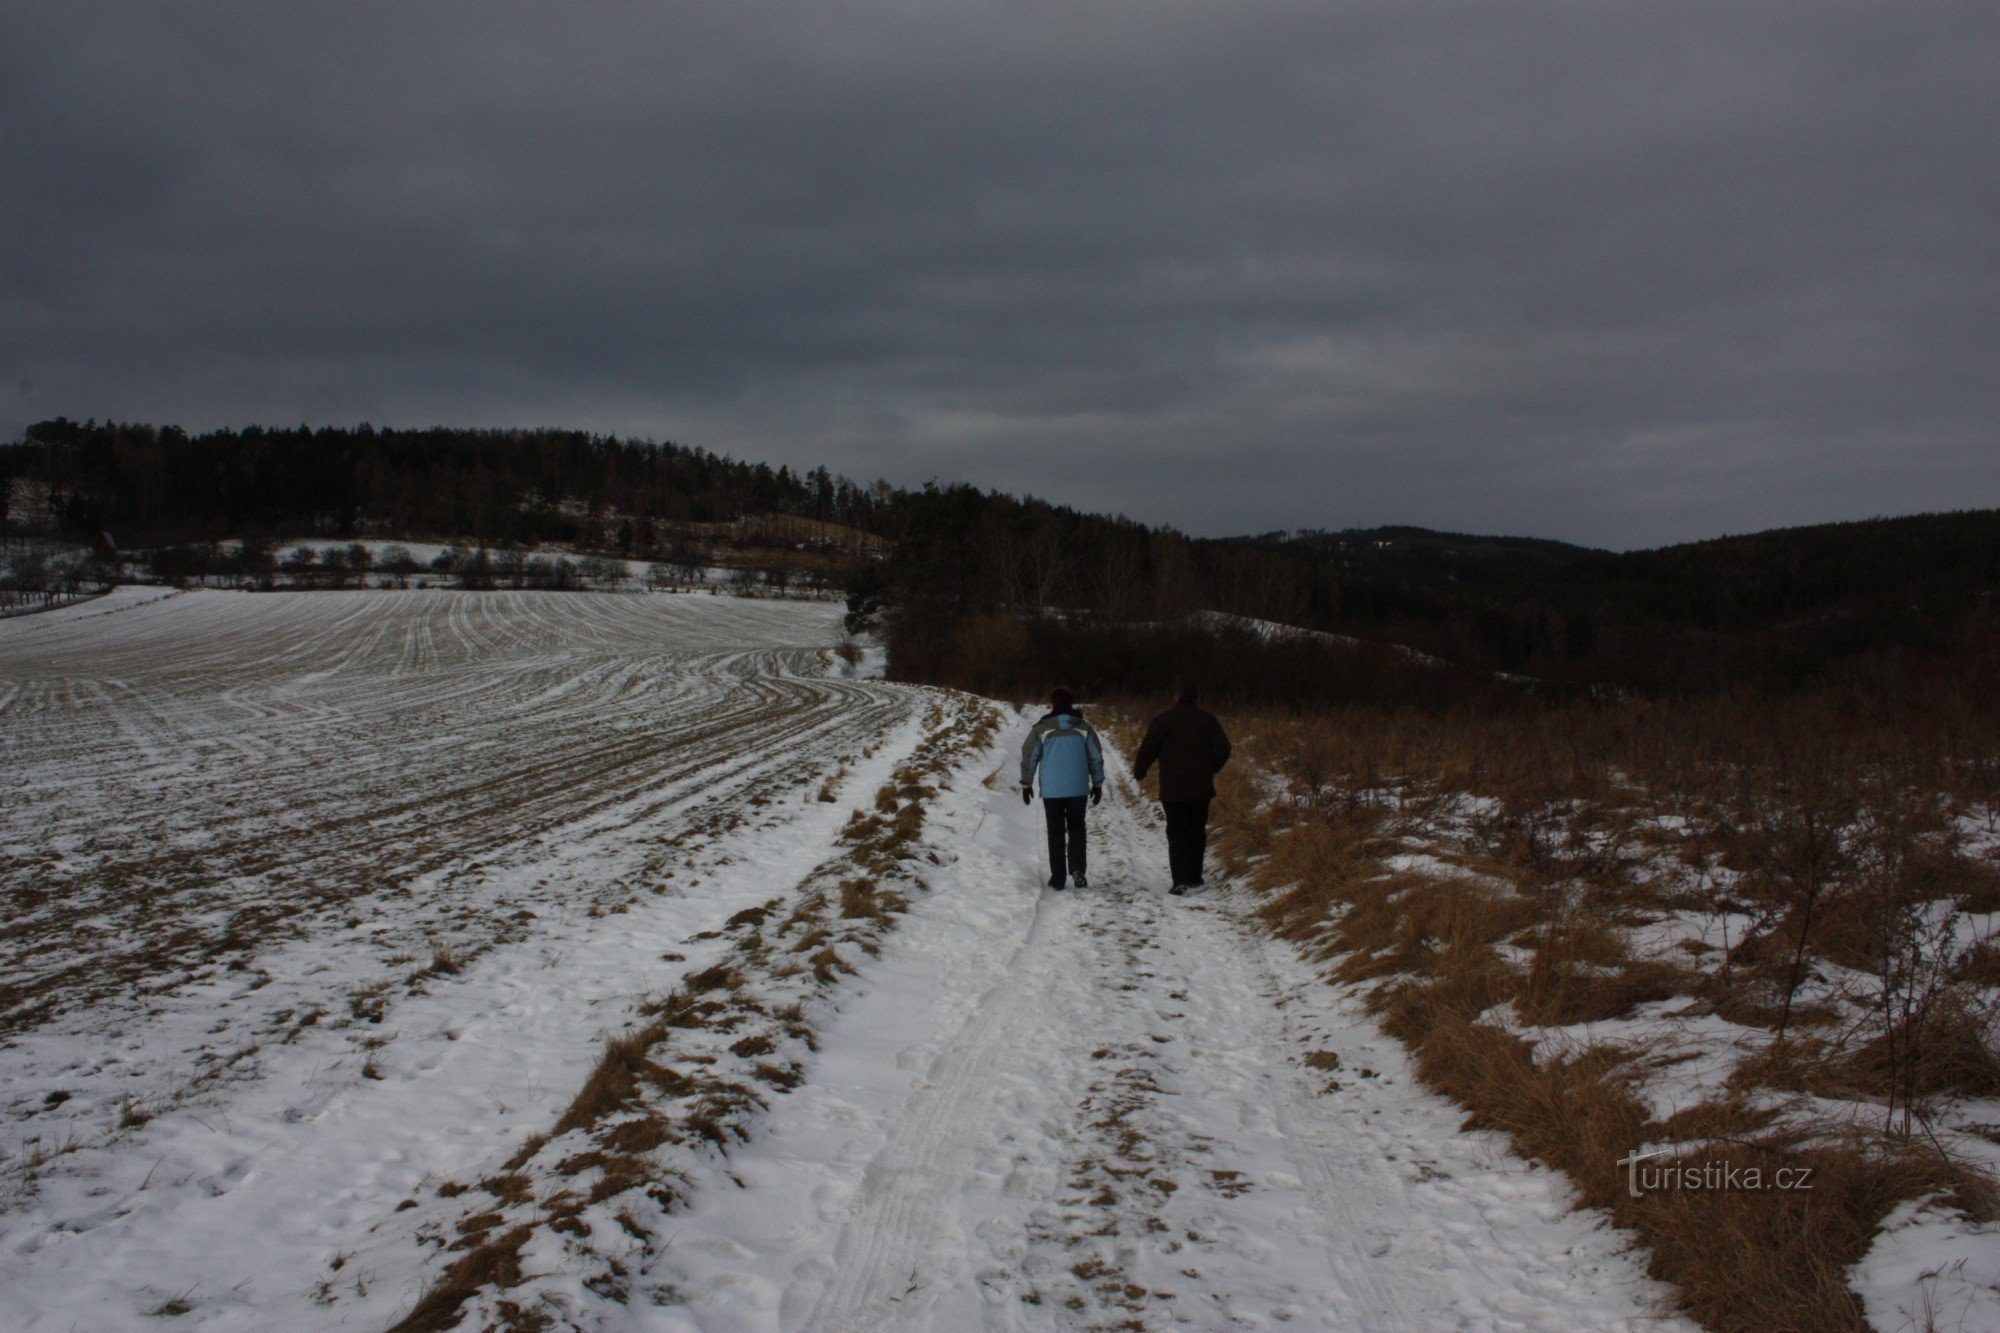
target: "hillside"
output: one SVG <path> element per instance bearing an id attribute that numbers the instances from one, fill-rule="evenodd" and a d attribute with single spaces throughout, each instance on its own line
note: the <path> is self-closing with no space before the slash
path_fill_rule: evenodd
<path id="1" fill-rule="evenodd" d="M 1411 648 L 1482 675 L 1496 671 L 1558 682 L 1698 694 L 1745 686 L 1792 691 L 1839 677 L 1885 677 L 1994 658 L 1993 590 L 2000 585 L 2000 510 L 1937 514 L 1795 528 L 1618 554 L 1537 538 L 1446 533 L 1405 526 L 1209 538 L 963 485 L 864 486 L 821 467 L 800 473 L 676 445 L 552 430 L 244 429 L 191 436 L 173 427 L 56 420 L 31 426 L 24 441 L 0 448 L 0 495 L 9 496 L 8 532 L 53 534 L 88 545 L 108 531 L 125 550 L 209 544 L 233 538 L 393 539 L 597 553 L 634 560 L 758 567 L 763 549 L 813 560 L 812 578 L 848 582 L 855 626 L 884 628 L 904 678 L 1015 689 L 1091 660 L 1101 688 L 1154 688 L 1132 662 L 1158 645 L 1105 652 L 1101 637 L 1214 611 Z M 199 553 L 174 557 L 174 568 L 207 569 L 213 562 Z"/>
<path id="2" fill-rule="evenodd" d="M 1620 554 L 1530 539 L 1470 537 L 1403 528 L 1259 538 L 1267 546 L 1304 553 L 1341 574 L 1345 598 L 1342 628 L 1394 636 L 1463 661 L 1557 677 L 1706 690 L 1733 678 L 1786 686 L 1808 683 L 1841 662 L 1878 666 L 1884 657 L 1933 658 L 1991 645 L 1993 592 L 2000 587 L 2000 510 L 1910 516 L 1782 529 Z"/>
<path id="3" fill-rule="evenodd" d="M 1551 539 L 1454 533 L 1409 526 L 1391 525 L 1373 528 L 1332 531 L 1277 532 L 1246 539 L 1262 544 L 1304 551 L 1354 574 L 1402 574 L 1461 582 L 1514 583 L 1548 577 L 1602 551 Z"/>

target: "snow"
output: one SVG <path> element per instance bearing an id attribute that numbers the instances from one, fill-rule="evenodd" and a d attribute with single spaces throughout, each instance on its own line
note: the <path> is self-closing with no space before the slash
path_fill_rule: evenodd
<path id="1" fill-rule="evenodd" d="M 1480 873 L 1456 862 L 1446 860 L 1430 852 L 1398 852 L 1383 858 L 1382 863 L 1386 871 L 1399 875 L 1408 875 L 1431 879 L 1460 881 L 1478 886 L 1498 896 L 1510 896 L 1515 892 L 1512 884 L 1496 876 Z"/>
<path id="2" fill-rule="evenodd" d="M 1868 1255 L 1854 1268 L 1853 1280 L 1871 1324 L 1880 1329 L 1990 1330 L 2000 1327 L 2000 1225 L 1973 1223 L 1932 1200 L 1920 1199 L 1899 1204 L 1886 1218 Z"/>
<path id="3" fill-rule="evenodd" d="M 1458 1132 L 1459 1111 L 1418 1087 L 1400 1048 L 1372 1025 L 1355 996 L 1327 985 L 1292 953 L 1256 931 L 1229 889 L 1181 902 L 1165 896 L 1164 836 L 1114 754 L 1111 793 L 1093 817 L 1091 889 L 1061 895 L 1040 890 L 1039 811 L 1023 808 L 1005 784 L 979 786 L 936 817 L 963 853 L 920 902 L 825 1036 L 826 1056 L 719 1178 L 700 1191 L 660 1268 L 687 1305 L 645 1318 L 641 1326 L 677 1329 L 1047 1328 L 1135 1319 L 1142 1325 L 1569 1329 L 1678 1325 L 1653 1309 L 1665 1295 L 1626 1249 L 1627 1239 L 1581 1210 L 1563 1179 L 1513 1159 L 1495 1137 Z M 1000 767 L 1019 734 L 1004 738 L 989 761 Z"/>
<path id="4" fill-rule="evenodd" d="M 721 927 L 743 908 L 800 892 L 849 818 L 922 742 L 935 692 L 881 680 L 879 654 L 851 673 L 835 656 L 839 608 L 813 603 L 449 591 L 244 593 L 123 589 L 96 603 L 0 625 L 0 758 L 12 780 L 0 816 L 0 886 L 12 903 L 0 944 L 0 1327 L 24 1330 L 150 1326 L 160 1313 L 204 1329 L 382 1328 L 440 1273 L 472 1197 L 438 1188 L 487 1180 L 566 1107 L 610 1034 L 730 945 Z M 927 814 L 911 911 L 816 1013 L 818 1053 L 727 1155 L 703 1148 L 666 1235 L 632 1248 L 649 1304 L 595 1295 L 564 1238 L 541 1231 L 523 1253 L 530 1280 L 508 1295 L 578 1327 L 688 1330 L 1244 1326 L 1513 1329 L 1679 1327 L 1624 1235 L 1422 1086 L 1356 996 L 1257 927 L 1237 890 L 1165 897 L 1164 836 L 1116 754 L 1105 804 L 1091 814 L 1090 890 L 1046 892 L 1039 811 L 1023 807 L 1005 778 L 1025 717 L 943 777 Z M 1887 1236 L 1865 1272 L 1890 1312 L 1953 1223 L 1927 1213 Z"/>
<path id="5" fill-rule="evenodd" d="M 1510 1020 L 1511 1008 L 1498 1005 L 1482 1017 L 1530 1039 L 1530 1047 L 1536 1060 L 1564 1057 L 1592 1047 L 1623 1047 L 1648 1053 L 1631 1065 L 1629 1089 L 1656 1123 L 1724 1094 L 1740 1060 L 1766 1046 L 1769 1034 L 1699 1010 L 1683 997 L 1638 1006 L 1625 1018 L 1560 1026 L 1529 1026 Z"/>
<path id="6" fill-rule="evenodd" d="M 1264 640 L 1292 639 L 1349 648 L 1383 647 L 1410 661 L 1427 666 L 1448 666 L 1443 659 L 1402 644 L 1384 644 L 1348 635 L 1307 629 L 1287 624 L 1231 613 L 1207 610 L 1194 612 L 1189 618 L 1193 623 L 1218 628 L 1244 629 Z M 1523 680 L 1528 677 L 1508 677 Z"/>
<path id="7" fill-rule="evenodd" d="M 143 600 L 125 589 L 127 617 L 68 611 L 0 636 L 5 758 L 47 801 L 9 802 L 0 832 L 10 888 L 35 883 L 82 893 L 91 866 L 127 866 L 157 841 L 213 845 L 210 810 L 259 801 L 266 830 L 228 870 L 280 843 L 307 875 L 385 880 L 324 910 L 302 904 L 303 936 L 270 941 L 245 967 L 191 957 L 169 969 L 123 970 L 154 925 L 140 907 L 116 902 L 7 947 L 10 983 L 41 975 L 74 1004 L 41 1021 L 9 1026 L 0 1059 L 5 1098 L 0 1314 L 7 1328 L 119 1327 L 178 1299 L 200 1326 L 260 1328 L 388 1323 L 432 1270 L 402 1201 L 420 1186 L 473 1171 L 547 1125 L 640 998 L 707 964 L 714 947 L 698 939 L 830 841 L 849 806 L 808 799 L 838 764 L 843 802 L 864 800 L 910 741 L 918 692 L 876 683 L 866 697 L 819 675 L 837 618 L 829 608 L 709 599 L 604 599 L 556 594 L 206 592 Z M 335 795 L 362 827 L 418 826 L 392 842 L 408 857 L 423 837 L 422 818 L 403 810 L 411 787 L 437 790 L 451 859 L 384 867 L 367 839 L 313 840 L 324 810 L 284 831 L 291 772 Z M 286 865 L 164 885 L 191 918 L 226 921 L 240 897 L 284 894 Z M 619 758 L 610 751 L 636 726 L 700 739 Z M 455 806 L 442 791 L 467 766 L 482 774 L 480 796 Z M 476 962 L 414 982 L 439 943 Z M 347 624 L 353 651 L 306 652 L 329 622 Z M 751 819 L 741 809 L 754 796 L 777 797 Z M 146 1124 L 120 1127 L 130 1108 L 154 1112 Z M 357 1004 L 380 1006 L 379 1022 L 353 1018 Z M 72 1148 L 35 1170 L 34 1158 L 52 1147 Z M 127 984 L 98 988 L 93 974 L 109 971 Z M 203 748 L 225 731 L 240 749 Z"/>

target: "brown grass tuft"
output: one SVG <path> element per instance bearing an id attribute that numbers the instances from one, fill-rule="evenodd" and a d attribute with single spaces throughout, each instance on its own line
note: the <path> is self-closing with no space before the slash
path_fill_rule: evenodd
<path id="1" fill-rule="evenodd" d="M 529 1226 L 520 1226 L 489 1242 L 482 1243 L 451 1264 L 437 1282 L 426 1290 L 408 1315 L 391 1327 L 390 1333 L 434 1333 L 454 1327 L 464 1304 L 483 1288 L 490 1286 L 505 1288 L 519 1285 L 523 1278 L 520 1262 L 521 1251 L 533 1232 Z"/>
<path id="2" fill-rule="evenodd" d="M 854 968 L 843 960 L 834 948 L 828 946 L 811 956 L 808 962 L 817 981 L 824 986 L 833 984 L 840 975 L 855 972 Z"/>
<path id="3" fill-rule="evenodd" d="M 696 995 L 715 990 L 738 990 L 744 985 L 745 977 L 741 971 L 725 964 L 718 964 L 685 978 L 682 984 L 685 991 Z"/>
<path id="4" fill-rule="evenodd" d="M 598 1064 L 551 1131 L 551 1137 L 559 1137 L 573 1130 L 591 1127 L 604 1118 L 628 1109 L 634 1104 L 640 1081 L 657 1069 L 646 1057 L 650 1042 L 646 1033 L 642 1031 L 617 1038 L 608 1043 Z"/>

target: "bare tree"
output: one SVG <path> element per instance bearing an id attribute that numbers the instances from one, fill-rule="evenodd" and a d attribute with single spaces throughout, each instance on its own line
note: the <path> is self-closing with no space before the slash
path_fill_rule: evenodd
<path id="1" fill-rule="evenodd" d="M 579 557 L 577 564 L 578 573 L 586 584 L 602 587 L 615 587 L 625 579 L 627 570 L 624 561 L 594 553 Z"/>
<path id="2" fill-rule="evenodd" d="M 385 573 L 395 577 L 397 588 L 407 588 L 409 575 L 417 573 L 420 567 L 408 549 L 401 545 L 391 545 L 383 550 L 379 566 Z"/>
<path id="3" fill-rule="evenodd" d="M 997 544 L 1003 593 L 1006 605 L 1013 609 L 1042 613 L 1058 600 L 1072 563 L 1052 517 L 1046 515 L 1031 530 L 1012 525 L 1002 530 Z"/>
<path id="4" fill-rule="evenodd" d="M 319 557 L 320 568 L 324 570 L 329 586 L 337 589 L 346 587 L 350 570 L 347 552 L 340 547 L 328 546 L 321 551 Z"/>
<path id="5" fill-rule="evenodd" d="M 234 559 L 239 582 L 255 582 L 260 588 L 269 589 L 273 584 L 276 564 L 270 538 L 253 535 L 242 539 L 238 544 Z"/>
<path id="6" fill-rule="evenodd" d="M 1097 570 L 1100 607 L 1106 617 L 1113 621 L 1127 621 L 1133 619 L 1138 611 L 1144 580 L 1144 559 L 1135 545 L 1117 540 L 1104 554 Z"/>
<path id="7" fill-rule="evenodd" d="M 682 582 L 689 584 L 700 584 L 705 578 L 707 563 L 702 547 L 692 540 L 682 539 L 674 541 L 669 551 L 668 560 Z"/>
<path id="8" fill-rule="evenodd" d="M 524 552 L 517 548 L 503 548 L 492 555 L 492 566 L 495 578 L 509 588 L 518 589 L 522 587 L 526 576 L 527 560 Z"/>

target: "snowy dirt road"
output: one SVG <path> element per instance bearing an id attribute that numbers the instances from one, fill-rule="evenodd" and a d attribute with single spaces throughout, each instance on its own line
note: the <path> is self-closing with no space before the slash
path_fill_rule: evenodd
<path id="1" fill-rule="evenodd" d="M 704 598 L 432 593 L 174 594 L 133 591 L 0 629 L 0 751 L 10 778 L 0 825 L 0 1328 L 385 1328 L 409 1312 L 490 1209 L 534 1210 L 561 1182 L 512 1174 L 647 1001 L 728 960 L 799 973 L 794 956 L 745 949 L 745 926 L 823 891 L 845 833 L 950 726 L 940 692 L 842 677 L 826 649 L 838 632 L 834 608 Z M 1523 1164 L 1416 1085 L 1399 1050 L 1342 994 L 1259 930 L 1227 887 L 1185 901 L 1164 897 L 1163 836 L 1116 755 L 1106 804 L 1092 814 L 1091 889 L 1046 892 L 1039 809 L 1023 808 L 1010 779 L 1024 718 L 926 784 L 921 837 L 903 850 L 909 910 L 804 1012 L 816 1051 L 761 1101 L 744 1141 L 669 1144 L 677 1197 L 670 1211 L 539 1224 L 519 1275 L 466 1308 L 588 1329 L 1547 1328 L 1650 1326 L 1661 1293 L 1556 1177 Z"/>
<path id="2" fill-rule="evenodd" d="M 1401 1051 L 1346 999 L 1255 927 L 1227 888 L 1181 900 L 1165 896 L 1163 833 L 1114 756 L 1111 791 L 1092 821 L 1091 889 L 1045 892 L 1039 808 L 1022 809 L 1010 780 L 1015 730 L 988 759 L 1002 768 L 934 821 L 960 852 L 830 1027 L 814 1074 L 729 1163 L 727 1185 L 701 1191 L 661 1266 L 685 1308 L 646 1312 L 637 1325 L 681 1329 L 1000 1329 L 1296 1326 L 1365 1329 L 1552 1329 L 1682 1326 L 1656 1313 L 1664 1296 L 1614 1233 L 1578 1211 L 1563 1179 L 1510 1157 L 1495 1138 L 1458 1133 L 1459 1112 L 1416 1086 Z"/>

